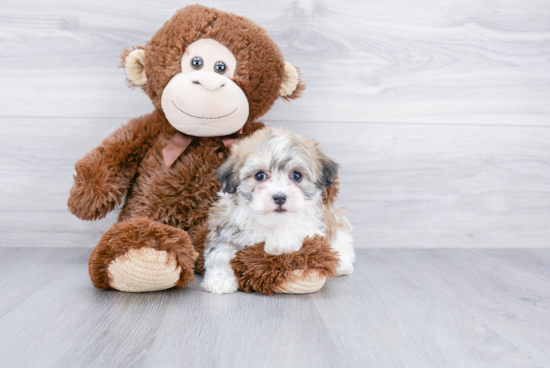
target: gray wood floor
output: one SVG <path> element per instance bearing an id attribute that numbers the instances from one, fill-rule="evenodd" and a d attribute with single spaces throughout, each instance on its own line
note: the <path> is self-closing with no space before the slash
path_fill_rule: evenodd
<path id="1" fill-rule="evenodd" d="M 502 367 L 549 367 L 550 361 L 550 249 L 514 250 L 359 250 L 355 274 L 331 280 L 319 293 L 300 296 L 279 295 L 270 297 L 243 293 L 221 296 L 213 296 L 201 290 L 197 282 L 187 289 L 143 294 L 98 291 L 91 286 L 87 273 L 87 261 L 90 250 L 82 248 L 0 248 L 0 367 L 103 367 L 118 366 L 155 367 Z"/>
<path id="2" fill-rule="evenodd" d="M 205 0 L 202 4 L 249 17 L 263 26 L 281 47 L 286 59 L 299 67 L 308 86 L 302 98 L 291 103 L 278 102 L 262 121 L 272 125 L 281 125 L 320 140 L 332 158 L 342 165 L 340 204 L 349 207 L 357 248 L 475 248 L 550 247 L 550 2 L 546 0 L 448 0 L 444 1 L 370 0 Z M 126 88 L 124 72 L 117 67 L 121 50 L 133 45 L 143 45 L 176 10 L 197 0 L 23 0 L 2 2 L 0 18 L 0 246 L 94 247 L 102 233 L 113 224 L 116 214 L 96 223 L 84 223 L 70 215 L 66 207 L 75 162 L 128 119 L 152 111 L 152 104 L 141 91 Z"/>

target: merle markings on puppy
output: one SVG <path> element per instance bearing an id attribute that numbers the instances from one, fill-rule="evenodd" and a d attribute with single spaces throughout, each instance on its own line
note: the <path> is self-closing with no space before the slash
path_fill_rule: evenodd
<path id="1" fill-rule="evenodd" d="M 233 146 L 230 156 L 217 171 L 223 186 L 219 201 L 211 209 L 209 215 L 209 232 L 206 243 L 205 261 L 206 271 L 202 285 L 206 290 L 218 294 L 237 292 L 239 285 L 230 263 L 238 250 L 250 245 L 265 242 L 264 251 L 270 255 L 279 255 L 299 251 L 305 238 L 318 234 L 326 237 L 332 247 L 339 255 L 338 275 L 350 274 L 353 270 L 354 252 L 350 233 L 351 227 L 345 216 L 346 211 L 342 208 L 338 209 L 333 208 L 336 175 L 339 167 L 325 155 L 316 141 L 307 139 L 283 129 L 269 127 L 258 131 Z"/>

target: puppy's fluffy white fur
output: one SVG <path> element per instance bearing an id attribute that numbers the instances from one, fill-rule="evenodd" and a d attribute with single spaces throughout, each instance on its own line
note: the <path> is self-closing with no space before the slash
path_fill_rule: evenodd
<path id="1" fill-rule="evenodd" d="M 338 269 L 338 275 L 351 274 L 355 257 L 350 232 L 351 228 L 346 218 L 344 208 L 336 210 L 327 198 L 327 189 L 334 185 L 334 179 L 337 173 L 337 165 L 323 154 L 318 143 L 279 128 L 264 128 L 234 145 L 228 159 L 217 171 L 223 186 L 218 203 L 211 209 L 209 217 L 209 232 L 206 243 L 205 260 L 206 271 L 202 285 L 208 291 L 219 294 L 236 292 L 238 288 L 237 280 L 230 265 L 230 261 L 238 250 L 246 246 L 264 242 L 264 251 L 272 256 L 298 251 L 306 237 L 318 234 L 327 237 L 333 249 L 339 253 L 340 261 Z"/>

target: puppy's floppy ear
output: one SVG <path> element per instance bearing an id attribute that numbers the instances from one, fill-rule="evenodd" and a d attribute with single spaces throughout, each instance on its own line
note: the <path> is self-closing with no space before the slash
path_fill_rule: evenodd
<path id="1" fill-rule="evenodd" d="M 236 193 L 237 188 L 240 184 L 239 175 L 237 168 L 236 162 L 234 160 L 228 159 L 216 170 L 218 177 L 222 184 L 222 191 L 225 193 Z"/>
<path id="2" fill-rule="evenodd" d="M 319 181 L 320 185 L 326 188 L 330 187 L 335 185 L 335 178 L 338 173 L 338 169 L 339 165 L 333 161 L 323 154 L 322 153 L 320 160 L 321 167 L 321 171 Z"/>
<path id="3" fill-rule="evenodd" d="M 122 61 L 119 67 L 123 67 L 125 69 L 127 78 L 132 86 L 144 86 L 147 82 L 147 78 L 145 70 L 145 51 L 143 47 L 139 46 L 135 47 L 131 50 L 126 49 L 122 52 L 121 57 Z"/>
<path id="4" fill-rule="evenodd" d="M 301 81 L 298 69 L 288 62 L 285 62 L 284 69 L 284 74 L 282 83 L 279 92 L 280 96 L 287 101 L 291 99 L 295 99 L 301 96 L 301 92 L 306 89 L 306 85 Z"/>

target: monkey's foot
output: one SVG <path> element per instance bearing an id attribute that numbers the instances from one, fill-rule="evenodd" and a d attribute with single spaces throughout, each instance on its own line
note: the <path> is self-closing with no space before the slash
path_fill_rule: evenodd
<path id="1" fill-rule="evenodd" d="M 327 280 L 327 277 L 322 275 L 316 270 L 311 271 L 304 276 L 303 270 L 293 270 L 287 281 L 281 284 L 282 285 L 273 286 L 273 291 L 276 293 L 299 294 L 313 293 L 321 289 Z"/>
<path id="2" fill-rule="evenodd" d="M 101 240 L 91 254 L 89 262 L 89 271 L 92 282 L 97 289 L 115 289 L 128 292 L 141 292 L 163 290 L 175 287 L 184 287 L 193 281 L 193 273 L 195 261 L 199 254 L 195 252 L 188 235 L 185 231 L 144 218 L 134 218 L 116 224 L 102 236 Z"/>
<path id="3" fill-rule="evenodd" d="M 180 278 L 181 268 L 178 264 L 175 258 L 165 251 L 159 251 L 151 248 L 143 247 L 145 248 L 131 249 L 125 254 L 118 257 L 111 262 L 107 271 L 109 275 L 109 285 L 113 288 L 121 291 L 132 292 L 142 292 L 162 290 L 168 289 L 174 287 Z"/>

